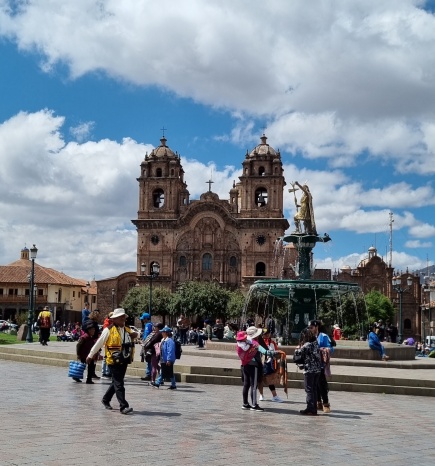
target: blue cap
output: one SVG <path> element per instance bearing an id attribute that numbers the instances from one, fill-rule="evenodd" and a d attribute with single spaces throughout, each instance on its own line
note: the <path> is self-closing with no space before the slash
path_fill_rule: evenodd
<path id="1" fill-rule="evenodd" d="M 162 332 L 172 332 L 172 329 L 170 327 L 166 326 L 164 327 L 159 331 Z"/>
<path id="2" fill-rule="evenodd" d="M 140 320 L 146 319 L 150 319 L 150 314 L 145 312 L 140 316 Z"/>

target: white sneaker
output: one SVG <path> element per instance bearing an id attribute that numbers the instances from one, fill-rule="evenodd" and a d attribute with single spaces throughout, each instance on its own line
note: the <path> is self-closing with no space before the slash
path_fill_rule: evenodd
<path id="1" fill-rule="evenodd" d="M 259 400 L 260 401 L 265 401 L 265 399 L 263 395 L 260 395 Z"/>
<path id="2" fill-rule="evenodd" d="M 280 403 L 281 403 L 285 400 L 282 399 L 277 395 L 272 397 L 272 401 Z"/>

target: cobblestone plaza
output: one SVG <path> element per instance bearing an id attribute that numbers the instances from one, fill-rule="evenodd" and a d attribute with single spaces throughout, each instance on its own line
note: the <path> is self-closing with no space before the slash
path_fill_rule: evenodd
<path id="1" fill-rule="evenodd" d="M 262 402 L 265 413 L 241 411 L 241 387 L 179 383 L 178 390 L 153 389 L 136 377 L 126 377 L 126 397 L 134 410 L 133 415 L 123 416 L 116 409 L 107 412 L 100 403 L 109 381 L 97 382 L 93 385 L 77 384 L 67 377 L 67 370 L 63 368 L 0 360 L 0 376 L 2 388 L 2 421 L 0 429 L 0 465 L 80 465 L 158 464 L 173 465 L 226 465 L 277 464 L 338 465 L 382 463 L 432 465 L 435 457 L 435 405 L 433 398 L 360 393 L 331 392 L 332 414 L 306 419 L 298 411 L 306 406 L 304 390 L 290 389 L 288 399 L 283 403 Z M 115 398 L 112 403 L 115 409 L 117 404 Z M 270 398 L 267 388 L 264 393 Z"/>

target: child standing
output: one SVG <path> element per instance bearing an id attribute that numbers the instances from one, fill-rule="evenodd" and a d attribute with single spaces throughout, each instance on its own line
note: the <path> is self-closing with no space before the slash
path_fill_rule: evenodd
<path id="1" fill-rule="evenodd" d="M 299 414 L 317 416 L 317 387 L 321 369 L 321 360 L 320 351 L 316 336 L 310 329 L 305 329 L 301 332 L 299 348 L 295 350 L 295 354 L 297 353 L 302 357 L 304 374 L 304 386 L 306 394 L 306 400 L 307 406 L 305 410 L 301 410 Z"/>
<path id="2" fill-rule="evenodd" d="M 78 358 L 82 363 L 86 363 L 86 359 L 89 353 L 95 342 L 95 329 L 94 325 L 92 321 L 88 321 L 84 327 L 84 334 L 80 338 L 77 344 L 76 349 L 77 354 Z M 96 364 L 93 358 L 92 361 L 88 363 L 87 368 L 87 377 L 86 384 L 93 384 L 92 378 L 95 373 L 95 368 Z M 77 378 L 73 378 L 74 381 L 79 382 L 83 382 Z"/>

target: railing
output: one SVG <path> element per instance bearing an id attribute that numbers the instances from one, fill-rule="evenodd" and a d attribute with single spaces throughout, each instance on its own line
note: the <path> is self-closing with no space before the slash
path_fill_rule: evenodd
<path id="1" fill-rule="evenodd" d="M 0 304 L 7 303 L 29 303 L 29 296 L 27 295 L 9 295 L 5 294 L 7 295 L 0 295 Z M 37 295 L 35 304 L 38 305 L 47 303 L 47 295 L 41 295 L 43 296 L 38 296 Z"/>

